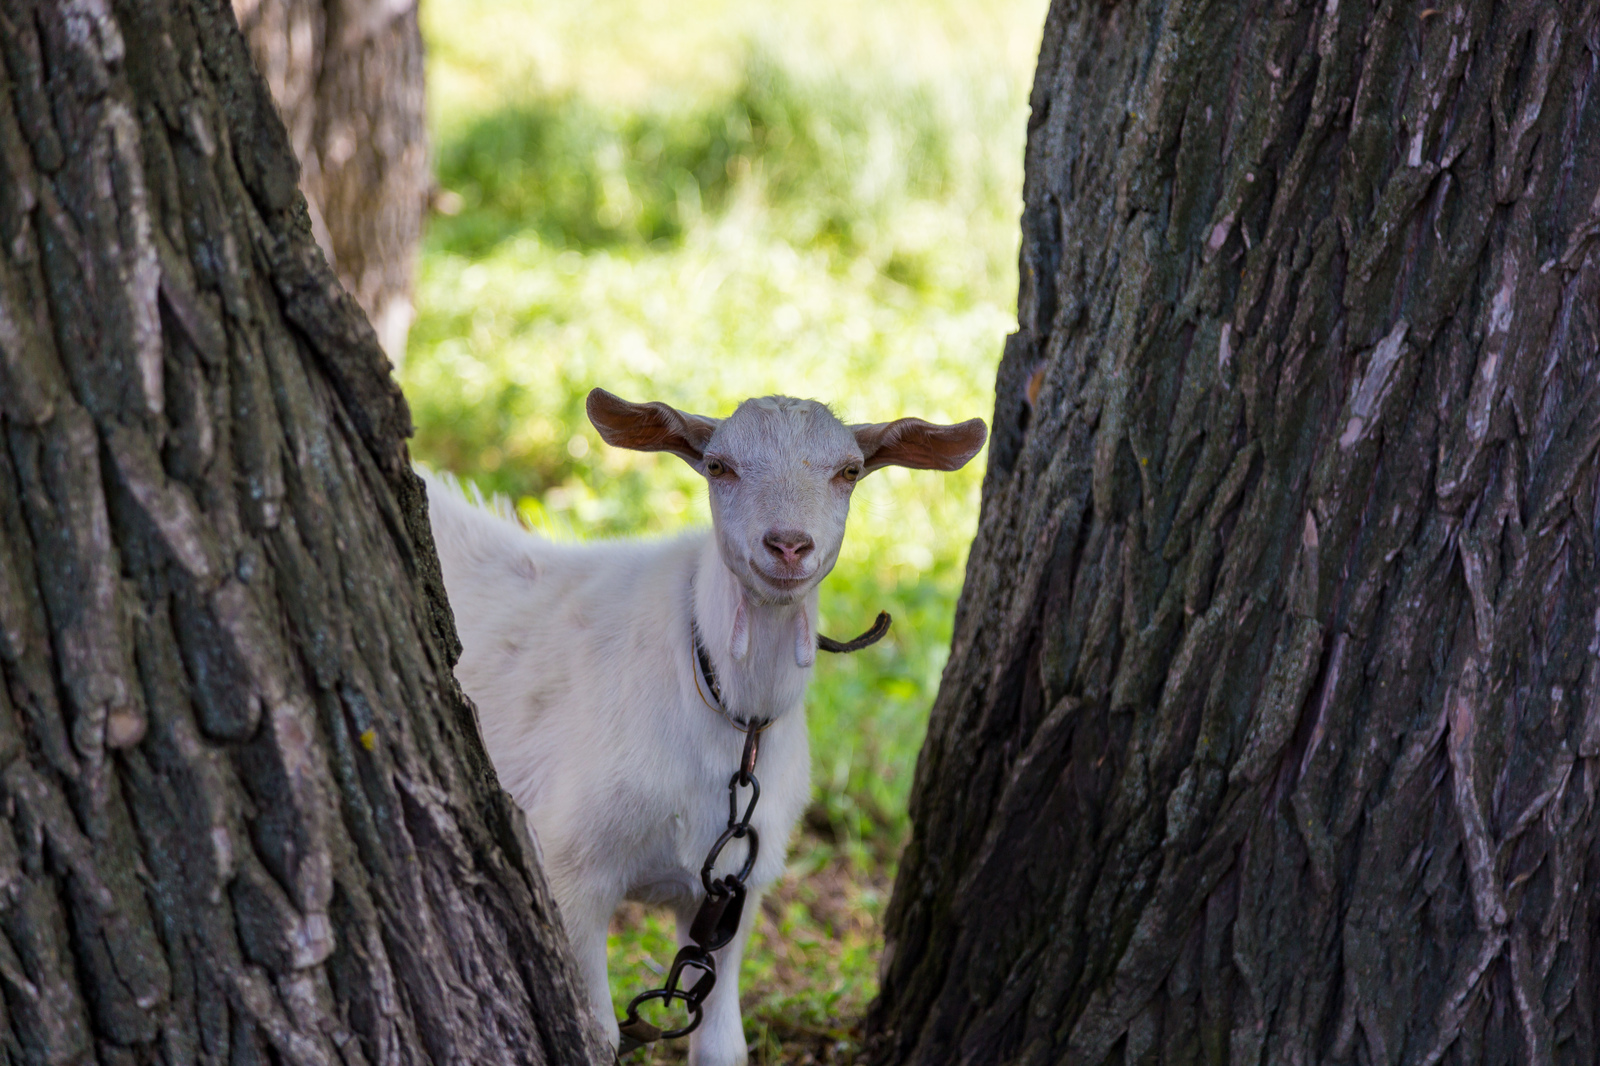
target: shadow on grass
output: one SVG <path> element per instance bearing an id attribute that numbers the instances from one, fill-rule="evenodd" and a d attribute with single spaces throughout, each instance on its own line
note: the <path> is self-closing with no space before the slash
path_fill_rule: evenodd
<path id="1" fill-rule="evenodd" d="M 692 107 L 626 111 L 610 110 L 573 94 L 521 100 L 478 120 L 438 147 L 437 172 L 441 187 L 461 197 L 457 214 L 435 219 L 428 239 L 436 250 L 468 257 L 483 257 L 504 240 L 531 231 L 549 246 L 581 250 L 675 243 L 696 223 L 725 209 L 740 186 L 752 182 L 769 207 L 782 214 L 788 240 L 797 245 L 835 245 L 850 253 L 864 245 L 889 209 L 909 198 L 939 196 L 959 172 L 948 120 L 926 87 L 804 78 L 753 50 L 738 84 L 724 96 Z M 915 286 L 915 276 L 894 279 Z"/>

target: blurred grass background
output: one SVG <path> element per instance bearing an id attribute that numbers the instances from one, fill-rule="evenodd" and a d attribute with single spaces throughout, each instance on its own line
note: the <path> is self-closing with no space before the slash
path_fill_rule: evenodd
<path id="1" fill-rule="evenodd" d="M 581 410 L 592 385 L 720 417 L 746 396 L 778 392 L 827 400 L 849 422 L 913 414 L 941 422 L 991 414 L 994 371 L 1005 335 L 1015 328 L 1016 250 L 1027 101 L 1045 0 L 886 0 L 876 3 L 703 0 L 425 0 L 422 9 L 438 195 L 423 253 L 413 330 L 402 377 L 417 422 L 416 457 L 511 497 L 530 527 L 559 538 L 666 532 L 708 520 L 703 482 L 674 457 L 619 452 L 601 445 Z M 758 1062 L 848 1060 L 856 1021 L 876 988 L 877 921 L 907 828 L 906 804 L 913 768 L 950 639 L 951 618 L 975 524 L 984 455 L 954 476 L 886 469 L 858 488 L 844 552 L 821 592 L 822 631 L 847 639 L 887 608 L 896 620 L 888 640 L 854 657 L 822 657 L 808 703 L 817 793 L 784 881 L 768 900 L 742 976 L 748 1030 Z M 620 1002 L 650 980 L 675 950 L 668 919 L 633 908 L 619 918 L 612 947 L 614 991 Z"/>

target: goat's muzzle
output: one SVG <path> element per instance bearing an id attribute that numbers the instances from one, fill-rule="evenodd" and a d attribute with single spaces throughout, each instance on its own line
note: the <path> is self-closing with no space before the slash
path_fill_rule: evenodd
<path id="1" fill-rule="evenodd" d="M 763 538 L 763 543 L 776 561 L 786 568 L 798 569 L 807 555 L 814 551 L 814 541 L 810 535 L 802 531 L 773 529 L 768 531 Z"/>

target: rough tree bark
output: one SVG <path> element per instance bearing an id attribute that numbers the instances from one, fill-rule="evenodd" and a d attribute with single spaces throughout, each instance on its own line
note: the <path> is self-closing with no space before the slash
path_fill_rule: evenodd
<path id="1" fill-rule="evenodd" d="M 423 58 L 417 0 L 232 0 L 258 69 L 265 75 L 302 167 L 300 184 L 310 210 L 314 234 L 345 285 L 370 318 L 387 353 L 398 366 L 403 356 L 412 313 L 413 278 L 431 180 L 427 151 Z"/>
<path id="2" fill-rule="evenodd" d="M 869 1020 L 878 1063 L 1596 1063 L 1600 983 L 1600 565 L 1600 463 L 1600 23 L 1595 2 L 1056 1 L 1046 24 L 1028 139 L 1019 325 L 1002 359 L 981 523 L 912 802 L 915 830 L 889 907 L 883 988 Z"/>
<path id="3" fill-rule="evenodd" d="M 450 674 L 457 647 L 419 490 L 403 444 L 410 418 L 365 318 L 333 278 L 312 238 L 288 142 L 225 0 L 0 0 L 0 881 L 0 1047 L 10 1062 L 600 1062 L 605 1056 L 580 1011 L 575 970 L 520 819 L 487 764 L 472 714 Z"/>

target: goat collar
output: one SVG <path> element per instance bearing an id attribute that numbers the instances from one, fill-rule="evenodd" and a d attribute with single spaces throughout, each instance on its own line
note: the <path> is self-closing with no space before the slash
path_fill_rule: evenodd
<path id="1" fill-rule="evenodd" d="M 691 633 L 695 664 L 695 680 L 697 692 L 707 707 L 721 715 L 734 727 L 745 732 L 760 732 L 772 723 L 770 719 L 751 721 L 737 719 L 724 704 L 721 691 L 711 659 L 701 637 L 698 625 L 691 619 Z"/>
<path id="2" fill-rule="evenodd" d="M 726 708 L 713 664 L 701 636 L 698 625 L 691 616 L 690 626 L 695 663 L 695 681 L 697 692 L 707 707 L 721 715 L 737 728 L 744 731 L 764 729 L 772 723 L 770 719 L 755 723 L 738 719 Z M 868 630 L 852 640 L 842 642 L 818 633 L 816 639 L 819 649 L 833 653 L 853 653 L 878 642 L 889 630 L 892 618 L 887 611 L 880 611 L 874 623 Z"/>
<path id="3" fill-rule="evenodd" d="M 720 689 L 712 663 L 701 637 L 698 625 L 691 620 L 692 645 L 696 662 L 695 678 L 697 693 L 709 708 L 723 715 L 728 716 L 722 705 L 722 698 Z"/>

